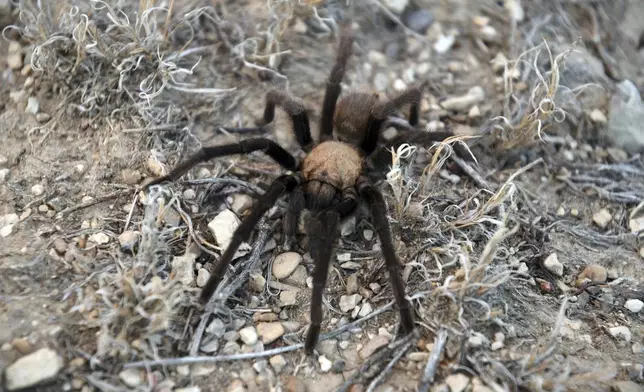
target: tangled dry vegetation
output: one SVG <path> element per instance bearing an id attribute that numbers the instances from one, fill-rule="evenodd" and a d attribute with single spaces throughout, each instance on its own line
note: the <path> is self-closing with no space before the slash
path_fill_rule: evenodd
<path id="1" fill-rule="evenodd" d="M 498 183 L 478 166 L 462 161 L 452 153 L 454 143 L 491 141 L 500 153 L 555 140 L 545 132 L 563 123 L 580 93 L 597 85 L 585 82 L 572 87 L 562 84 L 562 69 L 580 41 L 576 38 L 554 45 L 537 37 L 548 20 L 537 20 L 524 36 L 514 32 L 513 59 L 495 58 L 494 67 L 503 75 L 503 105 L 480 127 L 487 131 L 475 137 L 459 135 L 427 148 L 405 144 L 392 152 L 390 166 L 381 186 L 387 190 L 390 215 L 405 266 L 404 277 L 418 317 L 419 337 L 392 341 L 370 357 L 338 389 L 348 391 L 353 383 L 362 383 L 371 391 L 377 389 L 410 351 L 425 352 L 417 379 L 420 391 L 461 371 L 472 372 L 493 391 L 529 389 L 536 391 L 577 390 L 609 381 L 618 374 L 614 369 L 578 367 L 559 353 L 560 331 L 566 317 L 568 297 L 545 297 L 531 289 L 535 280 L 523 266 L 544 270 L 536 261 L 544 255 L 547 231 L 531 204 L 532 197 L 521 180 L 546 163 L 540 158 L 526 162 Z M 201 145 L 191 126 L 206 116 L 223 125 L 239 101 L 239 74 L 288 85 L 288 79 L 280 70 L 281 58 L 291 52 L 280 44 L 297 15 L 307 15 L 320 30 L 332 33 L 336 26 L 331 11 L 316 1 L 273 1 L 238 4 L 201 0 L 132 2 L 92 0 L 88 1 L 20 2 L 19 22 L 3 31 L 9 40 L 15 30 L 31 49 L 29 63 L 41 82 L 61 98 L 59 115 L 81 116 L 97 123 L 124 124 L 120 132 L 140 135 L 147 149 L 154 151 L 145 164 L 154 176 L 175 165 L 174 160 Z M 221 333 L 213 332 L 219 323 L 228 329 L 241 319 L 241 327 L 259 310 L 280 312 L 280 283 L 270 277 L 280 236 L 276 219 L 283 213 L 284 203 L 277 204 L 258 226 L 251 242 L 241 248 L 234 266 L 204 311 L 197 303 L 199 277 L 194 276 L 215 263 L 222 249 L 207 224 L 240 195 L 257 196 L 276 171 L 261 158 L 253 156 L 217 164 L 217 173 L 199 172 L 196 179 L 133 194 L 129 210 L 112 229 L 120 235 L 120 248 L 103 253 L 92 275 L 68 288 L 63 299 L 73 302 L 67 315 L 83 337 L 89 332 L 96 338 L 87 351 L 75 346 L 69 356 L 82 355 L 88 359 L 84 379 L 97 390 L 120 390 L 124 372 L 146 371 L 148 382 L 161 390 L 189 382 L 178 369 L 184 366 L 259 360 L 299 350 L 307 323 L 308 305 L 287 314 L 302 324 L 268 348 L 261 339 L 236 352 L 227 350 Z M 394 333 L 395 313 L 387 287 L 368 300 L 376 309 L 331 325 L 321 339 L 346 339 L 385 325 Z M 356 230 L 349 228 L 337 253 L 351 253 L 350 261 L 362 258 L 363 282 L 387 282 L 377 250 L 349 239 Z M 531 323 L 531 305 L 545 301 L 558 310 L 547 333 L 530 339 L 516 329 Z M 351 272 L 335 268 L 335 287 L 327 293 L 325 319 L 340 318 L 337 301 Z M 455 194 L 444 190 L 446 166 L 455 164 L 475 185 Z M 605 192 L 606 197 L 631 203 L 642 199 L 644 190 L 626 185 L 623 179 L 612 180 L 623 193 Z M 564 179 L 570 188 L 593 187 L 600 195 L 605 186 L 578 171 Z M 216 367 L 206 376 L 221 383 L 232 381 L 224 367 Z M 267 368 L 266 386 L 287 388 L 284 379 Z M 245 5 L 268 16 L 260 21 L 244 18 Z M 568 230 L 586 238 L 602 238 L 572 226 Z M 301 364 L 293 372 L 305 367 L 307 375 L 315 375 L 317 364 Z M 248 294 L 252 283 L 260 282 L 261 292 Z M 499 350 L 505 341 L 514 341 L 514 350 Z M 484 336 L 497 336 L 491 343 Z"/>

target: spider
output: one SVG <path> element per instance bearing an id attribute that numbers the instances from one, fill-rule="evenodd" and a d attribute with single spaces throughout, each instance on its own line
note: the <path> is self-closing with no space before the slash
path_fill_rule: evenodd
<path id="1" fill-rule="evenodd" d="M 383 125 L 395 111 L 406 105 L 410 105 L 408 121 L 412 127 L 419 122 L 420 88 L 409 88 L 391 100 L 381 100 L 377 94 L 350 92 L 341 97 L 341 85 L 352 50 L 354 39 L 349 23 L 343 22 L 340 28 L 340 39 L 337 56 L 327 81 L 319 127 L 319 143 L 314 143 L 311 133 L 308 115 L 302 100 L 285 92 L 272 90 L 267 93 L 263 119 L 263 126 L 273 121 L 276 107 L 280 107 L 290 116 L 296 140 L 307 154 L 301 161 L 275 142 L 266 138 L 249 138 L 236 143 L 205 147 L 164 176 L 151 180 L 146 187 L 179 178 L 197 164 L 217 157 L 262 151 L 290 172 L 276 178 L 265 193 L 260 196 L 250 212 L 242 221 L 212 272 L 200 295 L 201 303 L 207 303 L 225 274 L 239 246 L 248 239 L 254 227 L 265 213 L 283 196 L 289 195 L 288 209 L 283 222 L 285 238 L 293 240 L 300 214 L 305 208 L 311 212 L 307 231 L 310 253 L 314 262 L 312 294 L 310 308 L 310 323 L 305 342 L 305 353 L 311 356 L 318 341 L 323 316 L 322 295 L 326 284 L 329 264 L 339 235 L 339 224 L 355 212 L 360 201 L 366 202 L 379 238 L 399 314 L 401 331 L 404 336 L 414 331 L 415 325 L 413 308 L 405 297 L 405 285 L 401 275 L 402 265 L 396 254 L 387 213 L 387 205 L 383 194 L 366 176 L 365 159 L 375 152 Z M 441 140 L 453 134 L 446 132 L 427 133 L 428 139 Z"/>

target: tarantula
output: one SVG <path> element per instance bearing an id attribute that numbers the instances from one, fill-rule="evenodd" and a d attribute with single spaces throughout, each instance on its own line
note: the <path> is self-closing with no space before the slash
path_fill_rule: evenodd
<path id="1" fill-rule="evenodd" d="M 401 276 L 401 264 L 395 252 L 385 199 L 381 191 L 365 176 L 365 159 L 376 150 L 379 135 L 385 121 L 397 110 L 406 105 L 410 105 L 408 121 L 412 127 L 419 122 L 419 104 L 421 93 L 419 88 L 410 88 L 391 100 L 382 100 L 375 94 L 351 92 L 341 97 L 341 85 L 347 63 L 352 53 L 353 39 L 350 24 L 342 23 L 338 53 L 327 82 L 320 121 L 320 140 L 316 145 L 312 139 L 308 115 L 301 99 L 273 89 L 267 93 L 263 121 L 265 125 L 273 121 L 277 105 L 290 116 L 296 140 L 307 154 L 301 162 L 275 142 L 266 138 L 250 138 L 236 143 L 202 148 L 198 153 L 179 165 L 167 175 L 154 179 L 146 187 L 166 181 L 176 180 L 197 164 L 221 156 L 262 151 L 292 173 L 279 176 L 261 196 L 236 230 L 230 243 L 215 266 L 200 295 L 200 300 L 205 304 L 215 291 L 239 246 L 248 239 L 254 227 L 265 213 L 284 195 L 289 195 L 289 207 L 283 221 L 285 237 L 293 240 L 300 214 L 306 207 L 311 213 L 311 221 L 307 228 L 311 255 L 314 261 L 313 286 L 310 310 L 310 326 L 306 337 L 305 352 L 312 355 L 319 336 L 322 318 L 322 295 L 326 284 L 329 263 L 339 235 L 340 222 L 354 212 L 360 199 L 367 202 L 378 234 L 400 317 L 400 329 L 405 335 L 413 331 L 415 326 L 413 309 L 405 297 L 405 286 Z M 452 134 L 447 132 L 428 133 L 430 139 L 441 140 Z"/>

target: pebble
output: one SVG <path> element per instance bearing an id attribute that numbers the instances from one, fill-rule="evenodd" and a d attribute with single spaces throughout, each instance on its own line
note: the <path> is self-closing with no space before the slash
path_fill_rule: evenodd
<path id="1" fill-rule="evenodd" d="M 360 349 L 358 354 L 363 360 L 367 358 L 372 355 L 375 351 L 389 343 L 389 338 L 385 336 L 380 335 L 376 335 L 371 339 Z"/>
<path id="2" fill-rule="evenodd" d="M 37 99 L 33 97 L 29 97 L 27 103 L 27 105 L 25 111 L 27 113 L 35 115 L 38 114 L 40 108 L 39 103 Z"/>
<path id="3" fill-rule="evenodd" d="M 300 329 L 301 325 L 299 322 L 295 321 L 285 321 L 281 323 L 286 331 L 291 333 L 296 332 Z"/>
<path id="4" fill-rule="evenodd" d="M 213 235 L 218 245 L 222 248 L 226 248 L 229 244 L 235 231 L 241 222 L 235 213 L 229 209 L 225 209 L 216 216 L 209 222 L 208 227 Z"/>
<path id="5" fill-rule="evenodd" d="M 280 306 L 285 307 L 289 306 L 293 306 L 297 304 L 297 292 L 295 291 L 282 291 L 279 296 L 280 302 Z"/>
<path id="6" fill-rule="evenodd" d="M 243 214 L 247 210 L 251 208 L 253 204 L 253 198 L 246 194 L 235 194 L 232 198 L 231 208 L 233 212 L 239 215 Z"/>
<path id="7" fill-rule="evenodd" d="M 34 386 L 46 381 L 53 379 L 62 369 L 64 365 L 63 359 L 54 351 L 48 348 L 42 348 L 30 354 L 20 358 L 11 365 L 7 366 L 4 372 L 5 386 L 8 391 L 12 391 Z"/>
<path id="8" fill-rule="evenodd" d="M 40 112 L 42 113 L 36 113 L 36 120 L 40 123 L 44 123 L 48 122 L 51 118 L 51 117 L 49 114 Z"/>
<path id="9" fill-rule="evenodd" d="M 275 371 L 277 374 L 281 373 L 284 368 L 287 364 L 286 360 L 285 359 L 282 355 L 277 355 L 269 358 L 269 362 L 271 366 Z"/>
<path id="10" fill-rule="evenodd" d="M 544 261 L 544 267 L 549 271 L 559 277 L 563 276 L 564 267 L 559 261 L 556 253 L 551 253 Z"/>
<path id="11" fill-rule="evenodd" d="M 373 310 L 373 309 L 372 305 L 368 302 L 367 302 L 363 304 L 358 314 L 359 317 L 364 317 L 370 314 Z"/>
<path id="12" fill-rule="evenodd" d="M 284 328 L 280 322 L 263 322 L 257 324 L 257 332 L 263 344 L 268 344 L 273 342 L 282 336 L 285 332 Z"/>
<path id="13" fill-rule="evenodd" d="M 307 388 L 306 384 L 295 376 L 291 375 L 288 375 L 284 384 L 285 388 L 285 392 L 307 392 Z"/>
<path id="14" fill-rule="evenodd" d="M 204 268 L 200 268 L 198 271 L 197 277 L 196 281 L 197 287 L 204 287 L 210 277 L 210 272 Z"/>
<path id="15" fill-rule="evenodd" d="M 213 337 L 212 339 L 206 341 L 200 346 L 200 350 L 205 353 L 212 353 L 216 352 L 219 348 L 219 341 L 217 337 Z"/>
<path id="16" fill-rule="evenodd" d="M 604 208 L 594 214 L 592 218 L 594 223 L 601 228 L 606 228 L 612 219 L 612 216 L 610 212 L 605 208 Z"/>
<path id="17" fill-rule="evenodd" d="M 10 169 L 6 168 L 2 168 L 4 169 L 0 169 L 0 183 L 2 183 L 6 182 L 10 173 Z"/>
<path id="18" fill-rule="evenodd" d="M 610 335 L 616 338 L 620 338 L 625 340 L 626 342 L 630 342 L 632 337 L 631 332 L 628 327 L 624 326 L 616 326 L 618 327 L 613 327 L 609 328 Z"/>
<path id="19" fill-rule="evenodd" d="M 586 281 L 597 282 L 602 283 L 607 281 L 608 275 L 607 270 L 603 266 L 597 265 L 589 265 L 584 268 L 584 270 L 578 275 L 577 286 L 582 284 Z"/>
<path id="20" fill-rule="evenodd" d="M 343 295 L 340 297 L 339 306 L 342 312 L 348 312 L 354 309 L 358 304 L 362 298 L 363 297 L 359 294 L 354 294 L 350 295 Z"/>
<path id="21" fill-rule="evenodd" d="M 409 2 L 409 0 L 384 0 L 383 2 L 386 7 L 391 11 L 395 13 L 400 14 L 404 11 L 407 6 Z"/>
<path id="22" fill-rule="evenodd" d="M 262 293 L 264 290 L 266 283 L 266 279 L 259 273 L 254 273 L 256 274 L 251 274 L 249 281 L 249 286 L 251 290 L 257 293 Z"/>
<path id="23" fill-rule="evenodd" d="M 348 261 L 341 264 L 341 268 L 349 270 L 359 270 L 360 268 L 360 264 L 356 262 L 350 261 Z M 338 261 L 342 261 L 339 258 L 341 257 L 338 254 Z M 350 253 L 349 256 L 350 258 Z"/>
<path id="24" fill-rule="evenodd" d="M 320 366 L 322 372 L 326 373 L 330 370 L 331 370 L 333 364 L 332 363 L 329 359 L 327 359 L 325 355 L 321 355 L 318 359 Z"/>
<path id="25" fill-rule="evenodd" d="M 133 185 L 138 184 L 142 177 L 141 173 L 137 170 L 129 169 L 125 169 L 121 172 L 121 176 L 124 183 L 128 185 Z"/>
<path id="26" fill-rule="evenodd" d="M 642 392 L 642 387 L 634 382 L 632 381 L 616 381 L 613 386 L 613 390 L 616 392 Z"/>
<path id="27" fill-rule="evenodd" d="M 634 313 L 639 313 L 644 307 L 644 302 L 638 299 L 630 299 L 626 301 L 624 306 L 631 312 Z"/>
<path id="28" fill-rule="evenodd" d="M 295 252 L 286 252 L 278 255 L 274 260 L 272 269 L 273 275 L 276 279 L 283 279 L 291 275 L 302 261 L 303 257 L 299 253 Z"/>
<path id="29" fill-rule="evenodd" d="M 468 386 L 470 382 L 470 378 L 466 375 L 461 373 L 455 373 L 457 374 L 452 374 L 446 377 L 445 382 L 448 385 L 450 392 L 461 392 L 465 390 Z"/>
<path id="30" fill-rule="evenodd" d="M 358 283 L 357 274 L 352 274 L 347 278 L 346 285 L 347 294 L 350 295 L 354 294 L 358 291 L 359 287 Z"/>
<path id="31" fill-rule="evenodd" d="M 173 389 L 173 392 L 201 392 L 201 391 L 200 387 L 196 386 L 188 386 L 190 387 L 185 387 L 181 388 Z"/>
<path id="32" fill-rule="evenodd" d="M 445 53 L 450 50 L 453 45 L 455 42 L 455 36 L 453 35 L 448 35 L 448 36 L 441 34 L 438 38 L 433 47 L 436 52 L 440 54 Z"/>
<path id="33" fill-rule="evenodd" d="M 92 242 L 98 245 L 103 245 L 109 243 L 110 239 L 108 235 L 104 233 L 100 232 L 99 232 L 91 235 L 90 235 L 88 239 Z"/>
<path id="34" fill-rule="evenodd" d="M 31 189 L 31 193 L 36 196 L 39 196 L 43 194 L 44 192 L 44 186 L 41 184 L 34 184 Z"/>
<path id="35" fill-rule="evenodd" d="M 376 91 L 380 92 L 384 92 L 386 91 L 389 84 L 389 79 L 387 75 L 381 72 L 377 72 L 379 73 L 376 73 L 373 80 L 373 84 Z"/>
<path id="36" fill-rule="evenodd" d="M 196 254 L 189 253 L 179 256 L 174 256 L 172 262 L 172 271 L 174 275 L 174 279 L 179 281 L 185 285 L 191 285 L 195 279 L 194 272 L 194 266 L 196 259 Z"/>
<path id="37" fill-rule="evenodd" d="M 21 44 L 12 40 L 9 44 L 7 58 L 7 64 L 11 69 L 16 70 L 23 68 L 23 59 L 21 50 L 22 50 Z"/>
<path id="38" fill-rule="evenodd" d="M 4 238 L 7 237 L 12 234 L 14 225 L 13 224 L 9 224 L 0 228 L 0 236 Z"/>
<path id="39" fill-rule="evenodd" d="M 232 330 L 224 333 L 223 338 L 224 340 L 229 341 L 236 341 L 241 338 L 241 336 L 239 332 Z"/>
<path id="40" fill-rule="evenodd" d="M 428 10 L 424 9 L 420 9 L 408 12 L 404 15 L 403 22 L 407 27 L 416 32 L 424 35 L 428 29 L 434 21 L 434 17 L 432 13 Z"/>
<path id="41" fill-rule="evenodd" d="M 473 332 L 471 336 L 468 339 L 468 343 L 471 347 L 475 348 L 483 346 L 487 341 L 487 340 L 483 334 L 477 332 Z"/>
<path id="42" fill-rule="evenodd" d="M 139 240 L 139 236 L 138 232 L 134 231 L 126 231 L 119 235 L 118 240 L 122 251 L 130 253 L 133 253 Z"/>
<path id="43" fill-rule="evenodd" d="M 393 89 L 398 92 L 401 92 L 407 88 L 407 84 L 401 79 L 396 79 L 393 84 Z"/>
<path id="44" fill-rule="evenodd" d="M 603 124 L 607 124 L 608 120 L 606 116 L 602 111 L 598 109 L 594 109 L 589 115 L 590 118 L 593 122 Z"/>
<path id="45" fill-rule="evenodd" d="M 241 379 L 236 379 L 231 382 L 231 383 L 226 390 L 228 392 L 245 392 L 246 390 L 244 383 Z"/>
<path id="46" fill-rule="evenodd" d="M 479 107 L 480 106 L 475 105 L 471 107 L 468 113 L 468 117 L 471 118 L 479 118 L 481 115 L 481 111 Z"/>
<path id="47" fill-rule="evenodd" d="M 21 354 L 25 355 L 30 353 L 34 350 L 31 344 L 27 338 L 16 338 L 12 340 L 11 345 L 13 348 Z"/>
<path id="48" fill-rule="evenodd" d="M 632 219 L 629 220 L 629 228 L 632 234 L 638 234 L 639 232 L 644 231 L 644 215 L 639 217 Z"/>
<path id="49" fill-rule="evenodd" d="M 473 106 L 481 102 L 485 99 L 485 92 L 483 88 L 479 86 L 475 86 L 470 88 L 466 94 L 459 96 L 450 97 L 446 99 L 439 103 L 441 107 L 447 110 L 460 111 L 467 111 Z"/>
<path id="50" fill-rule="evenodd" d="M 383 53 L 378 51 L 372 50 L 368 52 L 368 60 L 373 64 L 377 65 L 381 67 L 386 67 L 387 65 L 387 56 Z"/>

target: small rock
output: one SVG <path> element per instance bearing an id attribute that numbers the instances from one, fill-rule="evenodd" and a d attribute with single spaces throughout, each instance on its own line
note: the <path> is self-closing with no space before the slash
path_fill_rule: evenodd
<path id="1" fill-rule="evenodd" d="M 396 79 L 393 84 L 393 89 L 398 92 L 401 92 L 407 88 L 407 87 L 406 83 L 402 80 L 400 79 Z"/>
<path id="2" fill-rule="evenodd" d="M 307 388 L 306 384 L 295 376 L 291 375 L 290 375 L 286 378 L 285 385 L 285 391 L 283 392 L 307 392 Z"/>
<path id="3" fill-rule="evenodd" d="M 564 267 L 558 260 L 558 258 L 556 253 L 551 253 L 544 261 L 544 267 L 549 271 L 559 277 L 563 276 Z"/>
<path id="4" fill-rule="evenodd" d="M 201 391 L 200 387 L 196 386 L 188 386 L 190 387 L 186 387 L 174 389 L 171 391 L 176 392 L 201 392 Z M 240 391 L 244 391 L 243 389 Z"/>
<path id="5" fill-rule="evenodd" d="M 233 201 L 231 205 L 232 211 L 239 215 L 241 215 L 247 210 L 251 208 L 253 204 L 253 198 L 246 194 L 234 194 L 233 197 Z"/>
<path id="6" fill-rule="evenodd" d="M 435 43 L 433 47 L 436 52 L 440 54 L 446 53 L 452 47 L 455 42 L 455 36 L 453 35 L 448 35 L 448 36 L 441 34 Z"/>
<path id="7" fill-rule="evenodd" d="M 37 185 L 33 185 L 31 189 L 31 193 L 36 196 L 39 196 L 43 194 L 44 192 L 44 186 L 41 184 L 35 184 Z"/>
<path id="8" fill-rule="evenodd" d="M 303 258 L 299 253 L 295 252 L 286 252 L 276 256 L 275 260 L 274 260 L 272 269 L 273 275 L 276 279 L 283 279 L 287 277 L 292 274 L 301 262 Z"/>
<path id="9" fill-rule="evenodd" d="M 210 277 L 210 272 L 204 268 L 200 268 L 198 271 L 196 282 L 197 287 L 204 287 Z"/>
<path id="10" fill-rule="evenodd" d="M 266 360 L 259 360 L 253 364 L 253 367 L 255 371 L 259 374 L 265 372 L 268 366 L 268 361 Z"/>
<path id="11" fill-rule="evenodd" d="M 64 365 L 63 359 L 54 351 L 48 348 L 43 348 L 34 352 L 19 359 L 12 364 L 6 367 L 4 373 L 5 385 L 8 391 L 12 391 L 29 387 L 35 386 L 43 382 L 53 379 L 62 369 Z"/>
<path id="12" fill-rule="evenodd" d="M 468 117 L 471 118 L 479 118 L 481 115 L 481 111 L 479 107 L 480 106 L 475 105 L 471 107 L 468 113 Z"/>
<path id="13" fill-rule="evenodd" d="M 409 0 L 384 0 L 383 2 L 386 7 L 391 11 L 395 13 L 400 14 L 404 11 L 408 4 Z"/>
<path id="14" fill-rule="evenodd" d="M 35 115 L 39 112 L 40 107 L 39 106 L 39 102 L 36 98 L 32 97 L 28 97 L 27 105 L 25 111 L 27 113 Z"/>
<path id="15" fill-rule="evenodd" d="M 468 386 L 470 382 L 470 378 L 466 375 L 462 373 L 455 373 L 457 374 L 452 374 L 446 377 L 445 382 L 448 385 L 450 392 L 461 392 L 465 390 Z"/>
<path id="16" fill-rule="evenodd" d="M 367 302 L 363 304 L 358 314 L 359 317 L 364 317 L 368 315 L 372 312 L 373 308 L 371 304 L 368 302 Z"/>
<path id="17" fill-rule="evenodd" d="M 504 342 L 502 341 L 495 341 L 490 345 L 490 349 L 491 351 L 495 351 L 499 350 L 504 347 Z"/>
<path id="18" fill-rule="evenodd" d="M 260 273 L 251 274 L 251 275 L 249 279 L 249 286 L 251 290 L 257 293 L 261 293 L 265 290 L 266 280 Z"/>
<path id="19" fill-rule="evenodd" d="M 457 96 L 448 98 L 439 103 L 441 107 L 448 110 L 459 111 L 466 111 L 476 104 L 482 102 L 485 98 L 485 92 L 483 88 L 479 86 L 474 86 L 465 94 L 461 96 Z"/>
<path id="20" fill-rule="evenodd" d="M 642 392 L 642 387 L 634 382 L 632 381 L 616 381 L 613 386 L 613 390 L 616 392 Z"/>
<path id="21" fill-rule="evenodd" d="M 186 189 L 183 193 L 183 198 L 187 200 L 194 200 L 196 196 L 196 192 L 192 189 Z"/>
<path id="22" fill-rule="evenodd" d="M 606 152 L 613 162 L 619 163 L 624 162 L 628 160 L 628 154 L 623 150 L 619 148 L 612 147 L 608 147 L 607 149 L 606 147 Z"/>
<path id="23" fill-rule="evenodd" d="M 42 113 L 36 113 L 36 120 L 40 123 L 44 123 L 48 122 L 51 118 L 51 117 L 49 114 L 40 112 Z"/>
<path id="24" fill-rule="evenodd" d="M 634 313 L 639 313 L 644 307 L 644 302 L 638 299 L 630 299 L 626 301 L 624 306 L 631 312 Z"/>
<path id="25" fill-rule="evenodd" d="M 605 208 L 604 208 L 594 214 L 592 218 L 595 224 L 602 228 L 606 228 L 612 219 L 612 216 L 610 212 Z"/>
<path id="26" fill-rule="evenodd" d="M 88 239 L 92 242 L 98 245 L 104 245 L 108 243 L 109 243 L 110 239 L 108 235 L 102 232 L 98 232 L 98 233 L 91 234 Z"/>
<path id="27" fill-rule="evenodd" d="M 285 359 L 282 355 L 277 355 L 269 358 L 269 362 L 271 366 L 275 371 L 278 374 L 282 372 L 287 363 Z"/>
<path id="28" fill-rule="evenodd" d="M 201 344 L 200 349 L 202 352 L 210 354 L 215 352 L 218 351 L 219 347 L 219 339 L 215 336 L 210 339 L 205 341 Z"/>
<path id="29" fill-rule="evenodd" d="M 283 321 L 282 324 L 285 330 L 286 331 L 290 333 L 297 332 L 300 328 L 301 326 L 299 322 L 295 321 Z"/>
<path id="30" fill-rule="evenodd" d="M 348 312 L 354 309 L 358 304 L 362 298 L 363 297 L 359 294 L 355 294 L 351 295 L 344 295 L 340 297 L 339 306 L 342 312 Z"/>
<path id="31" fill-rule="evenodd" d="M 0 183 L 2 183 L 6 182 L 8 178 L 10 173 L 10 169 L 6 168 L 2 168 L 4 169 L 0 169 Z"/>
<path id="32" fill-rule="evenodd" d="M 406 12 L 403 17 L 403 22 L 407 27 L 416 32 L 424 35 L 428 29 L 434 21 L 434 17 L 432 13 L 428 10 L 424 9 L 418 9 L 408 12 Z"/>
<path id="33" fill-rule="evenodd" d="M 386 91 L 389 84 L 389 79 L 387 75 L 381 72 L 377 72 L 374 77 L 373 82 L 374 87 L 377 92 L 384 92 Z"/>
<path id="34" fill-rule="evenodd" d="M 4 238 L 5 238 L 12 234 L 14 225 L 13 224 L 9 224 L 0 228 L 0 236 Z"/>
<path id="35" fill-rule="evenodd" d="M 354 294 L 358 291 L 359 287 L 357 278 L 357 274 L 352 274 L 347 278 L 346 285 L 347 294 L 350 295 Z"/>
<path id="36" fill-rule="evenodd" d="M 57 238 L 53 243 L 53 247 L 56 251 L 58 253 L 62 255 L 63 253 L 64 255 L 67 250 L 68 246 L 64 239 L 61 238 Z"/>
<path id="37" fill-rule="evenodd" d="M 127 386 L 131 388 L 135 388 L 143 384 L 144 380 L 144 376 L 142 372 L 138 369 L 130 368 L 132 369 L 126 369 L 120 372 L 119 377 L 123 383 Z"/>
<path id="38" fill-rule="evenodd" d="M 608 120 L 606 116 L 602 111 L 598 109 L 594 109 L 589 115 L 590 118 L 593 122 L 602 124 L 606 124 Z"/>
<path id="39" fill-rule="evenodd" d="M 21 354 L 24 355 L 31 353 L 33 350 L 33 348 L 31 344 L 27 338 L 17 338 L 12 340 L 11 344 L 13 348 Z"/>
<path id="40" fill-rule="evenodd" d="M 644 215 L 636 218 L 632 219 L 629 220 L 629 228 L 632 234 L 638 234 L 643 231 L 644 231 Z"/>
<path id="41" fill-rule="evenodd" d="M 139 240 L 139 236 L 138 232 L 134 231 L 130 231 L 128 230 L 119 235 L 118 240 L 122 251 L 130 253 L 134 253 L 134 252 Z"/>
<path id="42" fill-rule="evenodd" d="M 389 338 L 385 336 L 380 335 L 376 335 L 364 345 L 364 347 L 359 351 L 359 355 L 363 360 L 367 358 L 373 354 L 376 350 L 388 344 L 389 342 Z"/>
<path id="43" fill-rule="evenodd" d="M 350 261 L 349 261 L 341 264 L 341 268 L 349 270 L 359 270 L 360 268 L 360 264 L 356 262 Z M 342 261 L 339 258 L 341 257 L 338 254 L 338 261 Z"/>
<path id="44" fill-rule="evenodd" d="M 590 265 L 585 267 L 585 269 L 579 274 L 577 282 L 576 281 L 578 288 L 582 284 L 587 281 L 602 283 L 606 282 L 607 278 L 607 270 L 603 266 L 597 265 Z"/>
<path id="45" fill-rule="evenodd" d="M 216 216 L 213 220 L 209 222 L 208 227 L 213 235 L 218 245 L 222 248 L 227 248 L 235 231 L 241 222 L 235 213 L 229 209 L 225 209 Z"/>
<path id="46" fill-rule="evenodd" d="M 22 48 L 19 42 L 11 41 L 9 44 L 7 58 L 7 64 L 11 69 L 16 70 L 21 69 L 23 66 Z"/>
<path id="47" fill-rule="evenodd" d="M 280 306 L 284 307 L 289 306 L 293 306 L 297 304 L 297 292 L 295 291 L 282 291 L 280 294 Z"/>
<path id="48" fill-rule="evenodd" d="M 329 359 L 327 359 L 325 355 L 321 355 L 318 359 L 320 366 L 322 372 L 326 373 L 331 369 L 333 364 L 332 363 Z"/>
<path id="49" fill-rule="evenodd" d="M 181 256 L 174 256 L 172 262 L 172 271 L 174 275 L 174 279 L 179 281 L 185 285 L 191 285 L 195 279 L 194 274 L 194 266 L 196 259 L 196 254 L 188 253 Z"/>
<path id="50" fill-rule="evenodd" d="M 371 230 L 367 229 L 363 231 L 363 237 L 366 239 L 364 240 L 370 241 L 372 240 L 374 236 L 374 232 Z"/>
<path id="51" fill-rule="evenodd" d="M 234 330 L 224 332 L 223 339 L 227 341 L 232 341 L 234 342 L 240 339 L 241 337 L 240 333 Z"/>
<path id="52" fill-rule="evenodd" d="M 468 339 L 468 343 L 471 347 L 475 348 L 483 346 L 487 341 L 487 340 L 483 334 L 477 332 L 473 332 L 471 336 Z"/>
<path id="53" fill-rule="evenodd" d="M 284 328 L 281 323 L 277 322 L 265 322 L 257 324 L 257 332 L 263 344 L 269 344 L 273 342 L 282 336 L 285 332 Z"/>
<path id="54" fill-rule="evenodd" d="M 124 169 L 121 173 L 122 178 L 123 182 L 124 183 L 128 185 L 133 185 L 138 184 L 142 177 L 141 173 L 137 170 L 131 169 Z"/>
<path id="55" fill-rule="evenodd" d="M 226 392 L 246 392 L 246 388 L 244 382 L 240 379 L 236 379 L 231 382 L 231 383 L 226 390 Z"/>
<path id="56" fill-rule="evenodd" d="M 630 342 L 631 338 L 632 337 L 631 332 L 628 327 L 624 326 L 619 326 L 615 327 L 609 328 L 610 335 L 616 338 L 620 338 L 625 340 L 626 342 Z"/>

